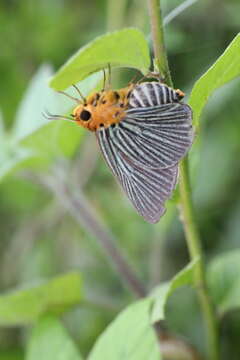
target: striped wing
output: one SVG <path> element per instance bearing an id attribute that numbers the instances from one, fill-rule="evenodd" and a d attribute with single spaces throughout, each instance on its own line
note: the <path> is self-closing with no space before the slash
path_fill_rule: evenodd
<path id="1" fill-rule="evenodd" d="M 193 135 L 191 122 L 192 118 L 191 110 L 187 105 L 179 103 L 172 103 L 159 106 L 140 108 L 135 108 L 129 109 L 126 113 L 126 118 L 120 122 L 116 128 L 109 130 L 110 134 L 109 143 L 119 151 L 134 164 L 145 169 L 150 168 L 159 168 L 163 169 L 176 165 L 187 152 L 192 143 Z"/>
<path id="2" fill-rule="evenodd" d="M 180 103 L 178 92 L 164 84 L 156 82 L 146 82 L 136 86 L 132 92 L 129 100 L 130 108 L 127 112 L 126 119 L 120 123 L 121 130 L 118 135 L 118 139 L 115 140 L 116 146 L 126 153 L 126 147 L 129 149 L 128 154 L 132 161 L 141 166 L 156 168 L 166 168 L 177 164 L 186 153 L 190 147 L 193 141 L 192 118 L 192 111 L 188 105 Z M 125 141 L 125 148 L 122 146 Z"/>
<path id="3" fill-rule="evenodd" d="M 165 211 L 164 203 L 171 195 L 176 185 L 178 170 L 178 163 L 188 150 L 192 143 L 193 137 L 192 124 L 192 113 L 190 107 L 179 102 L 179 93 L 165 85 L 155 82 L 146 82 L 135 87 L 131 93 L 129 100 L 129 108 L 126 112 L 126 117 L 117 125 L 99 129 L 96 133 L 101 150 L 109 166 L 137 210 L 148 222 L 156 223 Z"/>
<path id="4" fill-rule="evenodd" d="M 157 82 L 145 82 L 135 86 L 130 96 L 129 103 L 131 107 L 149 107 L 173 103 L 179 101 L 179 97 L 178 92 L 164 84 Z"/>
<path id="5" fill-rule="evenodd" d="M 103 155 L 113 173 L 117 178 L 129 198 L 137 210 L 149 223 L 156 223 L 165 211 L 164 203 L 171 195 L 175 187 L 177 178 L 178 170 L 177 166 L 170 167 L 166 169 L 161 169 L 143 168 L 138 166 L 134 163 L 115 147 L 111 140 L 117 130 L 117 126 L 113 129 L 108 128 L 96 130 L 96 135 Z"/>

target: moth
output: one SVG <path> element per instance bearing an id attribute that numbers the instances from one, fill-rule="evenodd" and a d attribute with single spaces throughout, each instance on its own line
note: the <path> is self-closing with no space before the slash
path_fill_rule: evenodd
<path id="1" fill-rule="evenodd" d="M 157 223 L 165 211 L 165 203 L 171 196 L 177 184 L 179 162 L 185 156 L 193 141 L 192 112 L 190 107 L 182 102 L 184 94 L 180 89 L 175 90 L 158 81 L 148 81 L 130 85 L 117 91 L 104 89 L 85 98 L 80 93 L 81 99 L 73 98 L 79 102 L 73 111 L 71 118 L 48 114 L 48 118 L 53 119 L 59 118 L 70 119 L 79 125 L 95 133 L 102 154 L 112 172 L 137 211 L 147 221 L 151 223 Z"/>

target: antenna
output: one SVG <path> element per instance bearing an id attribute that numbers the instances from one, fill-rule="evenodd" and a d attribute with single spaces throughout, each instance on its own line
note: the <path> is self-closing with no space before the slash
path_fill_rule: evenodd
<path id="1" fill-rule="evenodd" d="M 84 103 L 86 103 L 86 99 L 81 92 L 78 87 L 74 84 L 72 84 L 72 85 L 78 93 L 82 99 Z"/>
<path id="2" fill-rule="evenodd" d="M 75 121 L 72 117 L 64 116 L 60 115 L 52 114 L 47 110 L 44 110 L 46 111 L 41 114 L 48 120 L 57 120 L 61 119 L 66 120 L 73 122 L 75 122 Z M 73 116 L 72 114 L 71 116 Z"/>

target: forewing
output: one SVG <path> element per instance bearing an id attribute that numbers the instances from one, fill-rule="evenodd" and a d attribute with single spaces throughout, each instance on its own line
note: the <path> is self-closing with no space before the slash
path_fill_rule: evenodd
<path id="1" fill-rule="evenodd" d="M 113 146 L 127 158 L 131 162 L 140 167 L 147 168 L 159 168 L 163 169 L 176 165 L 185 155 L 192 143 L 193 137 L 192 124 L 192 113 L 189 106 L 181 103 L 172 103 L 159 106 L 140 108 L 134 108 L 127 111 L 126 116 L 114 129 L 109 128 L 109 140 Z"/>
<path id="2" fill-rule="evenodd" d="M 114 142 L 111 141 L 117 131 L 116 126 L 111 132 L 110 128 L 97 130 L 96 133 L 100 148 L 103 154 L 105 159 L 113 173 L 116 177 L 136 209 L 149 223 L 156 223 L 165 211 L 165 201 L 171 196 L 176 184 L 178 169 L 177 165 L 164 169 L 159 168 L 155 169 L 142 167 L 137 165 L 124 153 L 120 151 L 114 146 Z"/>

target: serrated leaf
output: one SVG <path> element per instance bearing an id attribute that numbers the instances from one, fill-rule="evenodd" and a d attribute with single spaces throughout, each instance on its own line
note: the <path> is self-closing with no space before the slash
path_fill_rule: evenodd
<path id="1" fill-rule="evenodd" d="M 122 30 L 106 34 L 97 38 L 82 48 L 64 64 L 50 81 L 50 86 L 56 90 L 63 90 L 71 85 L 85 78 L 91 74 L 104 68 L 107 68 L 109 63 L 113 67 L 125 67 L 136 68 L 145 74 L 149 71 L 150 61 L 149 51 L 147 42 L 142 32 L 137 29 L 131 28 L 127 28 Z"/>
<path id="2" fill-rule="evenodd" d="M 152 308 L 151 319 L 152 324 L 164 319 L 165 315 L 165 307 L 168 299 L 173 292 L 178 288 L 185 285 L 192 285 L 194 282 L 194 274 L 195 270 L 199 263 L 199 259 L 196 259 L 188 264 L 188 265 L 177 274 L 176 274 L 172 280 L 161 285 L 155 289 L 152 295 L 154 299 L 154 303 Z"/>
<path id="3" fill-rule="evenodd" d="M 150 324 L 149 314 L 152 301 L 153 300 L 149 298 L 137 302 L 131 305 L 119 314 L 115 320 L 109 325 L 102 335 L 100 335 L 87 360 L 120 360 L 124 359 L 133 360 L 159 360 L 161 359 L 159 346 L 153 329 Z"/>
<path id="4" fill-rule="evenodd" d="M 8 326 L 28 324 L 33 322 L 43 314 L 50 312 L 56 314 L 60 314 L 72 306 L 79 303 L 81 299 L 81 290 L 82 284 L 80 274 L 73 272 L 62 276 L 59 276 L 47 281 L 43 281 L 35 286 L 31 286 L 9 292 L 0 296 L 0 325 Z"/>
<path id="5" fill-rule="evenodd" d="M 240 76 L 240 34 L 238 34 L 233 40 L 224 52 L 218 59 L 207 71 L 195 84 L 193 88 L 192 92 L 190 96 L 189 103 L 193 110 L 194 124 L 198 125 L 199 118 L 203 109 L 207 102 L 209 97 L 211 96 L 214 91 L 235 78 Z"/>
<path id="6" fill-rule="evenodd" d="M 81 360 L 83 359 L 79 352 L 79 351 L 60 321 L 56 318 L 52 316 L 48 316 L 40 319 L 34 328 L 31 336 L 30 341 L 27 347 L 26 360 Z"/>
<path id="7" fill-rule="evenodd" d="M 222 314 L 230 310 L 235 309 L 240 307 L 240 280 L 239 276 L 240 272 L 240 250 L 235 250 L 223 254 L 218 256 L 212 260 L 208 267 L 207 272 L 207 278 L 211 296 L 220 313 Z"/>

